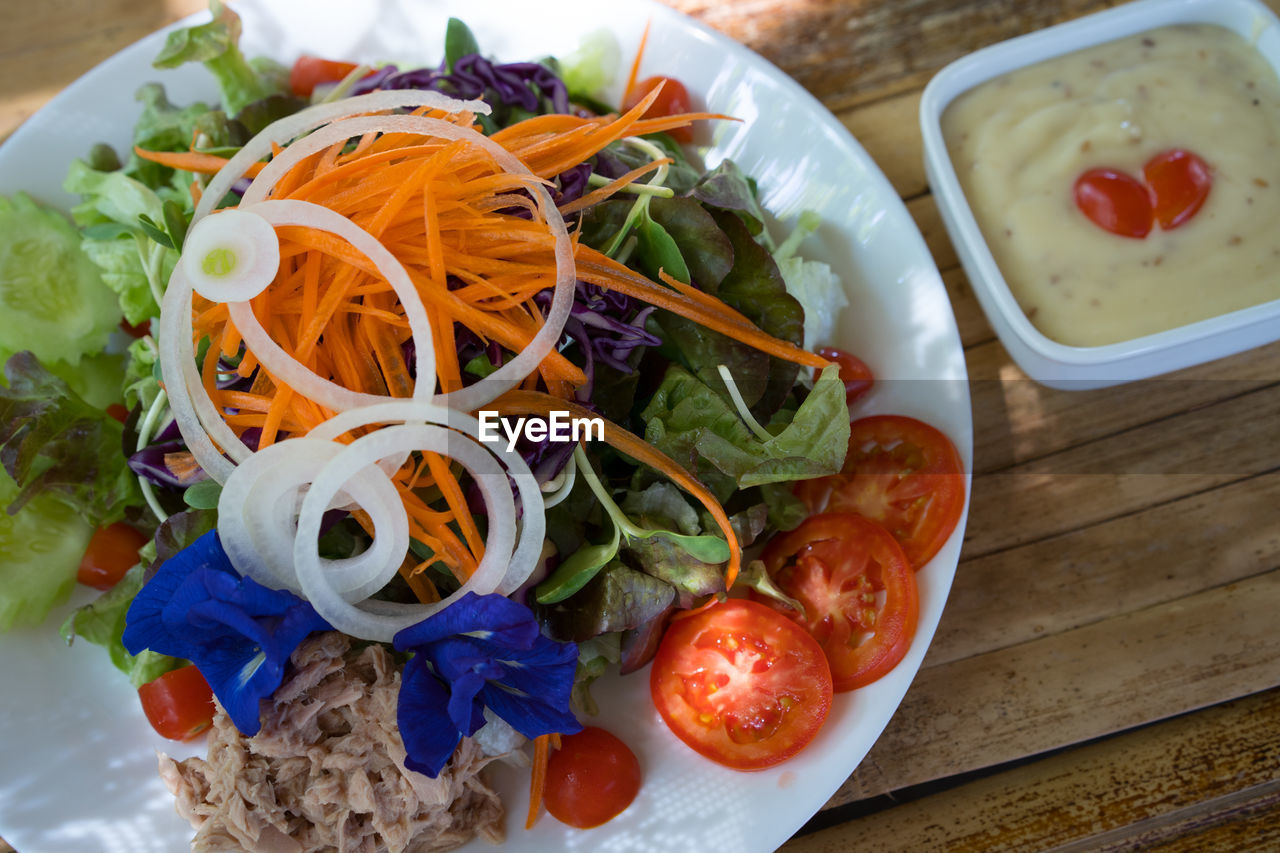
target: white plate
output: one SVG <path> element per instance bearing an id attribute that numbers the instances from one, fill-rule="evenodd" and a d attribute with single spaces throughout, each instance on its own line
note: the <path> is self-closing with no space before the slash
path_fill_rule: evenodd
<path id="1" fill-rule="evenodd" d="M 644 72 L 678 75 L 709 108 L 743 118 L 709 130 L 709 165 L 730 156 L 759 181 L 765 206 L 783 222 L 810 208 L 823 215 L 825 226 L 804 246 L 805 255 L 831 262 L 847 284 L 853 302 L 841 319 L 836 342 L 861 355 L 882 380 L 859 410 L 917 415 L 947 432 L 971 469 L 972 429 L 964 357 L 947 295 L 919 232 L 888 181 L 838 121 L 793 81 L 743 47 L 657 4 L 637 0 L 623 4 L 573 0 L 530 14 L 528 3 L 510 0 L 499 3 L 323 0 L 238 3 L 244 18 L 246 51 L 290 61 L 303 51 L 335 57 L 436 62 L 442 49 L 444 21 L 451 12 L 470 23 L 484 52 L 509 60 L 570 52 L 586 31 L 604 26 L 617 33 L 624 72 L 647 19 L 652 25 Z M 154 750 L 174 747 L 153 735 L 126 680 L 110 667 L 102 650 L 84 643 L 65 649 L 55 634 L 68 605 L 41 627 L 0 637 L 0 833 L 22 853 L 171 853 L 185 849 L 191 834 L 156 777 Z M 631 744 L 645 771 L 640 797 L 622 816 L 594 831 L 570 830 L 545 815 L 532 832 L 522 830 L 528 776 L 515 772 L 499 779 L 509 814 L 508 849 L 562 851 L 774 850 L 820 808 L 869 750 L 908 689 L 937 625 L 959 556 L 964 522 L 921 574 L 921 611 L 917 636 L 904 662 L 874 685 L 837 697 L 828 722 L 812 746 L 779 768 L 753 773 L 734 772 L 700 758 L 669 733 L 649 701 L 647 671 L 600 686 L 601 722 Z M 54 99 L 0 147 L 0 193 L 25 189 L 47 202 L 67 206 L 71 201 L 59 188 L 68 163 L 100 139 L 125 150 L 138 108 L 131 95 L 141 82 L 161 78 L 176 103 L 215 96 L 209 81 L 198 66 L 157 74 L 149 65 L 164 40 L 156 33 L 101 64 Z"/>

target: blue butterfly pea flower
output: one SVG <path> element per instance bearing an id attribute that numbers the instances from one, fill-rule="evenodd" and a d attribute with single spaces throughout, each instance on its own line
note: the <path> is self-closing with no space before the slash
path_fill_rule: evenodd
<path id="1" fill-rule="evenodd" d="M 237 573 L 213 530 L 164 563 L 136 596 L 127 614 L 122 643 L 132 655 L 145 649 L 191 660 L 199 669 L 237 728 L 247 736 L 260 731 L 259 702 L 280 687 L 290 655 L 308 634 L 331 628 L 307 601 L 288 591 L 271 589 Z"/>
<path id="2" fill-rule="evenodd" d="M 483 724 L 485 706 L 529 739 L 551 733 L 573 734 L 582 728 L 569 707 L 578 656 L 576 644 L 556 642 L 542 635 L 530 609 L 497 593 L 481 596 L 469 592 L 455 603 L 395 635 L 394 648 L 415 653 L 404 669 L 397 712 L 398 724 L 407 754 L 405 766 L 434 778 L 446 764 L 463 736 L 472 736 Z"/>

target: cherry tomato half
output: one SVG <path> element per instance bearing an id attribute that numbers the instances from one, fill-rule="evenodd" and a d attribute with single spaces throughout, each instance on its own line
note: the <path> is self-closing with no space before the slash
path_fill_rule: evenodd
<path id="1" fill-rule="evenodd" d="M 821 645 L 830 665 L 835 693 L 866 686 L 892 669 L 905 655 L 915 634 L 918 616 L 918 593 L 913 569 L 895 539 L 877 524 L 852 513 L 827 513 L 811 517 L 794 530 L 774 536 L 763 553 L 764 565 L 781 590 L 804 604 L 803 616 L 773 601 L 765 602 L 802 623 Z"/>
<path id="2" fill-rule="evenodd" d="M 1152 228 L 1153 216 L 1151 197 L 1144 185 L 1129 175 L 1110 168 L 1096 168 L 1085 171 L 1074 184 L 1074 200 L 1080 211 L 1098 226 L 1120 236 L 1137 239 L 1145 238 Z"/>
<path id="3" fill-rule="evenodd" d="M 662 83 L 664 87 L 655 100 L 644 114 L 643 118 L 657 118 L 690 112 L 690 99 L 686 87 L 677 79 L 664 76 L 654 76 L 638 82 L 625 96 L 622 107 L 624 111 L 629 110 L 634 107 L 653 89 Z M 692 128 L 686 126 L 671 129 L 665 132 L 678 142 L 687 144 L 693 141 Z"/>
<path id="4" fill-rule="evenodd" d="M 77 574 L 77 582 L 101 590 L 106 590 L 115 586 L 128 570 L 138 563 L 138 551 L 149 541 L 146 536 L 129 525 L 122 522 L 116 522 L 106 527 L 100 528 L 94 532 L 83 556 Z"/>
<path id="5" fill-rule="evenodd" d="M 290 90 L 298 97 L 310 97 L 317 85 L 325 83 L 335 83 L 342 80 L 356 68 L 356 64 L 323 59 L 315 56 L 303 55 L 292 66 L 289 80 Z"/>
<path id="6" fill-rule="evenodd" d="M 851 354 L 840 349 L 829 347 L 824 347 L 817 350 L 818 355 L 836 364 L 839 369 L 839 377 L 846 387 L 846 401 L 849 406 L 871 389 L 874 383 L 874 378 L 870 369 L 862 360 Z"/>
<path id="7" fill-rule="evenodd" d="M 179 741 L 191 739 L 209 727 L 215 711 L 212 691 L 204 677 L 193 664 L 169 672 L 138 688 L 138 694 L 145 714 L 155 730 L 163 737 Z"/>
<path id="8" fill-rule="evenodd" d="M 849 451 L 841 474 L 798 483 L 795 492 L 812 511 L 853 511 L 880 524 L 898 541 L 911 564 L 918 570 L 941 548 L 957 524 L 964 508 L 965 486 L 962 462 L 952 442 L 936 428 L 908 416 L 878 415 L 851 422 Z"/>
<path id="9" fill-rule="evenodd" d="M 1191 219 L 1200 209 L 1208 196 L 1212 183 L 1210 167 L 1197 155 L 1181 149 L 1173 149 L 1156 155 L 1143 166 L 1143 174 L 1154 201 L 1154 216 L 1164 230 L 1175 228 Z"/>
<path id="10" fill-rule="evenodd" d="M 796 754 L 814 738 L 829 713 L 832 694 L 831 674 L 820 646 L 800 625 L 767 606 L 753 601 L 732 599 L 673 622 L 660 645 L 651 670 L 651 693 L 655 706 L 673 733 L 701 755 L 734 769 L 753 770 L 772 766 Z"/>
<path id="11" fill-rule="evenodd" d="M 544 794 L 544 801 L 549 813 L 565 824 L 584 829 L 598 826 L 614 818 L 629 806 L 638 793 L 642 778 L 639 762 L 629 747 L 610 732 L 596 727 L 586 727 L 579 733 L 562 737 L 560 749 L 552 753 L 548 762 Z"/>

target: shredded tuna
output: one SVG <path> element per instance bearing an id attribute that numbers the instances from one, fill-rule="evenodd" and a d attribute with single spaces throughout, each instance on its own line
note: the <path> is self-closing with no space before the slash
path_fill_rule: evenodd
<path id="1" fill-rule="evenodd" d="M 471 739 L 464 739 L 450 763 L 435 780 L 404 768 L 405 751 L 395 721 L 400 674 L 384 647 L 375 644 L 354 652 L 344 634 L 328 633 L 309 638 L 294 652 L 290 674 L 271 700 L 262 703 L 262 731 L 251 739 L 241 735 L 220 707 L 215 715 L 207 759 L 193 758 L 177 762 L 161 754 L 160 775 L 177 799 L 176 810 L 198 830 L 192 843 L 193 853 L 384 853 L 427 853 L 452 849 L 477 836 L 494 843 L 502 842 L 504 810 L 498 796 L 485 782 L 480 771 L 490 760 Z"/>

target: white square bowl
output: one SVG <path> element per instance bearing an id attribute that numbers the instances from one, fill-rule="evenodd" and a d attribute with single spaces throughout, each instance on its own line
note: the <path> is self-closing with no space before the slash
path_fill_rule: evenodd
<path id="1" fill-rule="evenodd" d="M 948 105 L 958 96 L 993 77 L 1052 58 L 1171 24 L 1215 24 L 1240 34 L 1280 73 L 1280 19 L 1258 0 L 1140 0 L 984 48 L 945 67 L 926 86 L 920 109 L 926 172 L 944 223 L 983 310 L 1010 355 L 1030 377 L 1048 386 L 1067 389 L 1097 388 L 1145 378 L 1230 355 L 1280 339 L 1280 298 L 1165 331 L 1107 345 L 1086 347 L 1070 346 L 1051 340 L 1034 327 L 1015 300 L 985 240 L 962 189 L 942 134 L 941 117 Z"/>

